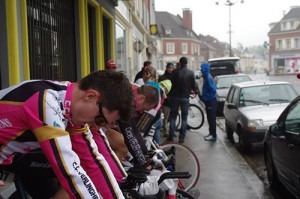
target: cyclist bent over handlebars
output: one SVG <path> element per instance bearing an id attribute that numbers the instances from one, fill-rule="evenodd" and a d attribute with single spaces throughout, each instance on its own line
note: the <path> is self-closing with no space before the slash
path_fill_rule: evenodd
<path id="1" fill-rule="evenodd" d="M 15 162 L 22 165 L 22 159 L 18 160 L 14 158 L 21 154 L 25 154 L 36 149 L 42 149 L 43 154 L 45 155 L 61 186 L 67 191 L 70 198 L 101 198 L 100 192 L 104 190 L 106 186 L 110 187 L 111 194 L 114 194 L 113 198 L 123 198 L 122 193 L 107 163 L 99 152 L 88 126 L 95 124 L 95 118 L 104 117 L 108 123 L 113 123 L 118 120 L 127 121 L 131 118 L 133 97 L 131 85 L 125 75 L 119 72 L 107 71 L 97 71 L 92 73 L 75 83 L 61 83 L 53 81 L 41 80 L 31 80 L 22 82 L 16 85 L 0 91 L 0 120 L 1 124 L 0 133 L 0 141 L 2 146 L 0 153 L 0 164 L 5 165 L 9 169 Z M 92 176 L 95 171 L 100 173 L 104 176 L 108 177 L 105 186 L 96 182 Z M 30 194 L 35 198 L 43 198 L 50 197 L 55 193 L 49 193 L 49 195 L 38 195 L 44 193 L 39 189 Z M 78 149 L 79 143 L 85 142 L 87 147 Z M 28 178 L 34 178 L 34 176 L 28 176 Z M 41 180 L 40 185 L 44 185 Z"/>

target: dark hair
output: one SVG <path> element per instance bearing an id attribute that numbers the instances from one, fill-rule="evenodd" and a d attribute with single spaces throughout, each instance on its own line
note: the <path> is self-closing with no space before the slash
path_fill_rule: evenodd
<path id="1" fill-rule="evenodd" d="M 143 65 L 143 67 L 146 67 L 152 64 L 152 62 L 150 61 L 145 61 Z"/>
<path id="2" fill-rule="evenodd" d="M 101 97 L 101 102 L 102 106 L 107 108 L 109 111 L 119 110 L 120 116 L 121 116 L 121 120 L 128 121 L 132 116 L 134 108 L 134 101 L 132 88 L 129 79 L 121 72 L 114 71 L 110 70 L 102 70 L 100 71 L 96 71 L 91 73 L 85 77 L 78 81 L 79 87 L 82 90 L 94 89 L 100 93 Z"/>
<path id="3" fill-rule="evenodd" d="M 167 62 L 166 68 L 174 67 L 174 64 L 169 62 L 168 64 Z"/>
<path id="4" fill-rule="evenodd" d="M 181 67 L 186 66 L 188 62 L 186 57 L 181 57 L 179 61 L 181 65 Z"/>
<path id="5" fill-rule="evenodd" d="M 159 99 L 158 90 L 154 87 L 150 85 L 145 84 L 137 88 L 137 93 L 145 96 L 145 102 L 149 105 L 155 104 L 155 108 L 158 105 L 159 101 Z"/>

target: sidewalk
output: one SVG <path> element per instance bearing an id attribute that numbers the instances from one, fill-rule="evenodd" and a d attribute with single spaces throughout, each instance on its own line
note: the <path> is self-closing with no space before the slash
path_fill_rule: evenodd
<path id="1" fill-rule="evenodd" d="M 193 130 L 187 131 L 187 133 L 184 144 L 192 149 L 196 154 L 200 162 L 200 178 L 197 186 L 200 191 L 200 199 L 267 199 L 272 199 L 274 198 L 266 188 L 262 182 L 241 156 L 235 148 L 227 141 L 225 133 L 219 128 L 217 128 L 217 133 L 218 137 L 217 141 L 213 143 L 204 141 L 204 136 L 208 134 L 208 125 L 206 119 L 204 124 L 200 130 Z M 162 137 L 161 142 L 166 141 Z M 177 138 L 173 141 L 178 141 Z"/>

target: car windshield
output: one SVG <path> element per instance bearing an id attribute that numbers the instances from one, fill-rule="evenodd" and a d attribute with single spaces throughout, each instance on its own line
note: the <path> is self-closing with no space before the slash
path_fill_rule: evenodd
<path id="1" fill-rule="evenodd" d="M 274 85 L 263 85 L 250 87 L 242 88 L 240 94 L 240 106 L 248 106 L 265 105 L 287 103 L 291 102 L 296 96 L 297 98 L 297 94 L 295 90 L 291 85 L 287 84 L 278 84 Z"/>
<path id="2" fill-rule="evenodd" d="M 217 89 L 228 88 L 230 88 L 231 85 L 235 83 L 243 82 L 247 81 L 251 81 L 250 77 L 248 76 L 231 76 L 227 77 L 221 77 L 217 79 L 216 86 Z"/>

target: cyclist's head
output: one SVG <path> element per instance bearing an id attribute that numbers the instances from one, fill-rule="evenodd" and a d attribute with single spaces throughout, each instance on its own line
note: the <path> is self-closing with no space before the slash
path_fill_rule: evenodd
<path id="1" fill-rule="evenodd" d="M 108 60 L 106 63 L 105 67 L 107 68 L 105 69 L 110 69 L 115 70 L 117 67 L 116 63 L 112 60 Z"/>
<path id="2" fill-rule="evenodd" d="M 144 82 L 151 81 L 156 81 L 156 70 L 155 68 L 151 66 L 148 66 L 144 68 L 143 73 L 143 80 Z"/>
<path id="3" fill-rule="evenodd" d="M 136 100 L 137 106 L 136 104 L 137 110 L 138 112 L 148 111 L 154 108 L 158 105 L 159 101 L 159 95 L 158 90 L 154 87 L 150 85 L 145 84 L 140 87 L 137 88 L 137 93 Z"/>
<path id="4" fill-rule="evenodd" d="M 105 116 L 113 112 L 118 113 L 119 119 L 127 121 L 132 117 L 133 109 L 133 94 L 131 84 L 127 77 L 123 73 L 110 70 L 103 70 L 101 71 L 96 71 L 91 73 L 85 77 L 78 81 L 79 89 L 88 95 L 85 96 L 84 102 L 90 102 L 88 101 L 95 98 L 92 97 L 97 97 L 96 102 L 99 109 L 98 114 L 103 112 L 104 117 Z M 89 110 L 87 105 L 91 105 L 89 103 L 85 103 L 86 111 Z M 108 121 L 111 122 L 116 122 L 114 121 Z M 93 94 L 98 96 L 91 95 Z"/>

